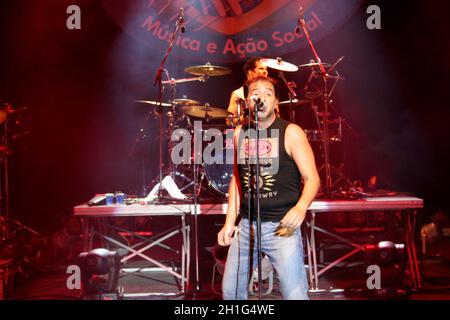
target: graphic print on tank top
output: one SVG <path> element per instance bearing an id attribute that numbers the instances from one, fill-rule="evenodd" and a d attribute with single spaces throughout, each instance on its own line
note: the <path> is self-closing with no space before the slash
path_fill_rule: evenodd
<path id="1" fill-rule="evenodd" d="M 276 181 L 275 177 L 278 170 L 279 152 L 279 129 L 272 129 L 268 135 L 264 130 L 260 130 L 259 135 L 259 155 L 260 171 L 258 183 L 260 197 L 265 198 L 269 198 L 276 196 L 277 192 L 274 188 Z M 240 146 L 238 154 L 238 163 L 243 165 L 242 167 L 245 172 L 242 177 L 243 187 L 244 191 L 249 189 L 249 183 L 252 190 L 256 190 L 256 180 L 255 175 L 252 171 L 251 180 L 249 177 L 248 167 L 249 161 L 252 166 L 251 171 L 255 170 L 254 166 L 256 163 L 256 132 L 250 129 L 245 136 Z"/>
<path id="2" fill-rule="evenodd" d="M 289 209 L 293 207 L 297 202 L 300 196 L 302 188 L 301 177 L 297 167 L 294 161 L 287 153 L 285 147 L 285 133 L 289 122 L 282 119 L 277 118 L 269 128 L 258 131 L 259 139 L 258 153 L 260 168 L 258 179 L 259 197 L 261 217 L 262 221 L 279 221 Z M 250 204 L 250 216 L 254 219 L 257 195 L 256 188 L 255 168 L 256 160 L 256 130 L 244 128 L 239 134 L 237 152 L 236 156 L 242 195 L 242 199 L 240 207 L 242 213 L 244 217 L 248 216 Z"/>

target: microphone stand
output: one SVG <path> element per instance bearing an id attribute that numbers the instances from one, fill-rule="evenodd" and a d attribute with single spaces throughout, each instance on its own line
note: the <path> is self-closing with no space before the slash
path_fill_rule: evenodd
<path id="1" fill-rule="evenodd" d="M 194 148 L 194 176 L 193 193 L 194 215 L 194 234 L 195 240 L 194 238 L 195 252 L 195 291 L 198 292 L 200 291 L 199 280 L 199 265 L 198 242 L 198 226 L 197 207 L 198 203 L 197 194 L 197 157 L 199 156 L 195 147 Z M 195 140 L 197 135 L 194 130 L 193 138 L 194 136 L 194 147 L 198 143 L 202 143 Z M 195 125 L 193 129 L 195 130 Z"/>
<path id="2" fill-rule="evenodd" d="M 248 148 L 249 152 L 248 157 L 249 160 L 248 165 L 249 174 L 248 193 L 248 207 L 249 223 L 250 235 L 251 233 L 252 226 L 251 213 L 252 194 L 251 190 L 252 180 L 252 176 L 251 172 L 254 171 L 255 185 L 256 195 L 256 207 L 257 229 L 256 235 L 257 239 L 257 257 L 258 279 L 258 299 L 262 301 L 262 264 L 261 241 L 261 222 L 260 211 L 259 174 L 260 170 L 259 159 L 259 130 L 258 126 L 259 122 L 258 113 L 258 104 L 255 102 L 253 115 L 254 119 L 253 120 L 255 128 L 255 151 L 256 149 L 255 158 L 256 162 L 254 165 L 254 170 L 251 170 L 252 167 L 251 162 L 251 147 L 250 143 L 251 141 L 249 135 L 249 144 Z M 248 108 L 249 130 L 251 127 L 250 123 L 252 118 L 251 109 L 252 108 Z M 249 255 L 253 256 L 253 254 L 250 250 Z M 253 276 L 253 272 L 251 272 L 251 276 Z"/>
<path id="3" fill-rule="evenodd" d="M 258 123 L 259 125 L 258 111 L 259 111 L 256 105 L 255 106 L 254 119 L 256 131 L 256 153 L 255 176 L 256 200 L 257 226 L 257 250 L 258 272 L 258 299 L 262 301 L 262 264 L 261 241 L 261 227 L 260 206 L 260 202 L 259 179 L 260 173 L 259 175 L 260 170 L 259 157 L 259 130 Z"/>
<path id="4" fill-rule="evenodd" d="M 183 34 L 184 28 L 183 24 L 184 22 L 184 18 L 183 16 L 184 12 L 181 7 L 179 16 L 169 42 L 169 46 L 157 71 L 154 82 L 154 86 L 158 85 L 159 91 L 159 95 L 158 99 L 159 105 L 159 127 L 160 131 L 159 138 L 159 158 L 160 162 L 159 175 L 159 181 L 158 196 L 161 200 L 163 188 L 162 186 L 163 176 L 163 166 L 164 168 L 163 159 L 163 145 L 162 141 L 163 137 L 163 129 L 164 123 L 163 118 L 163 114 L 162 97 L 163 93 L 162 78 L 162 74 L 164 70 L 164 66 L 167 60 L 175 42 L 176 37 L 180 30 L 181 30 Z"/>
<path id="5" fill-rule="evenodd" d="M 249 224 L 249 240 L 252 233 L 252 216 L 251 212 L 252 204 L 252 175 L 251 152 L 251 147 L 250 145 L 251 141 L 250 137 L 251 131 L 251 110 L 249 104 L 247 109 L 248 113 L 248 122 L 247 120 L 248 125 L 247 129 L 248 135 L 248 148 L 247 146 L 248 151 L 247 160 L 248 160 L 247 167 L 248 172 L 247 199 L 248 212 L 247 212 Z M 249 242 L 249 257 L 248 262 L 249 278 L 253 277 L 253 270 L 250 269 L 251 263 L 251 257 L 253 257 L 253 253 L 251 250 L 252 248 L 251 243 L 251 239 Z"/>
<path id="6" fill-rule="evenodd" d="M 160 139 L 159 143 L 160 163 L 159 177 L 160 177 L 158 194 L 158 198 L 162 198 L 162 192 L 163 188 L 162 184 L 163 178 L 163 159 L 162 154 L 163 150 L 162 141 L 163 132 L 162 91 L 163 80 L 162 79 L 162 74 L 164 70 L 164 66 L 173 47 L 176 37 L 179 32 L 183 33 L 185 32 L 184 21 L 184 11 L 182 7 L 180 10 L 179 16 L 169 42 L 169 46 L 161 63 L 157 71 L 154 82 L 154 86 L 158 85 L 159 89 L 160 122 Z M 196 178 L 196 164 L 194 158 L 194 224 L 195 244 L 196 266 L 195 289 L 199 292 L 199 278 L 198 255 L 198 238 L 197 231 L 198 227 L 197 222 L 197 211 Z M 175 80 L 173 82 L 170 78 L 163 83 L 170 83 L 172 89 L 172 93 L 174 93 Z M 174 108 L 173 102 L 174 94 L 172 97 L 172 113 Z M 200 80 L 200 78 L 194 78 L 187 81 L 196 80 Z M 186 282 L 186 279 L 182 280 Z M 194 137 L 195 139 L 195 132 Z"/>

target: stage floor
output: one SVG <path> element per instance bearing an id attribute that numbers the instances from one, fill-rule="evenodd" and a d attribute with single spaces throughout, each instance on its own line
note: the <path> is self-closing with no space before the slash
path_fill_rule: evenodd
<path id="1" fill-rule="evenodd" d="M 121 275 L 119 282 L 124 288 L 125 295 L 124 300 L 221 300 L 220 291 L 220 276 L 212 291 L 211 277 L 213 262 L 203 261 L 204 270 L 210 269 L 210 273 L 204 271 L 200 276 L 200 292 L 194 296 L 187 294 L 179 294 L 177 280 L 168 273 L 156 271 Z M 352 300 L 393 299 L 392 295 L 382 297 L 370 295 L 367 290 L 361 290 L 365 285 L 364 266 L 356 264 L 355 265 L 333 269 L 319 279 L 320 287 L 327 289 L 321 292 L 310 292 L 310 300 Z M 68 290 L 66 284 L 67 277 L 66 270 L 67 262 L 54 261 L 49 270 L 39 273 L 18 288 L 9 299 L 26 300 L 76 300 L 80 298 L 81 290 Z M 450 300 L 450 260 L 445 261 L 440 259 L 428 259 L 420 263 L 424 274 L 423 288 L 415 290 L 408 290 L 405 284 L 397 283 L 391 287 L 401 290 L 406 289 L 406 294 L 398 295 L 397 299 L 420 300 Z M 269 295 L 263 295 L 263 300 L 282 300 L 278 288 L 278 283 L 275 279 L 272 291 Z M 257 300 L 257 295 L 250 295 L 248 300 Z M 268 289 L 268 284 L 265 280 L 263 290 Z"/>

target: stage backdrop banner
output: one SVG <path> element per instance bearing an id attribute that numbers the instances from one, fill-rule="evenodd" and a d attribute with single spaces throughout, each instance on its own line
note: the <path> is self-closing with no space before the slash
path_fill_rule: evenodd
<path id="1" fill-rule="evenodd" d="M 151 47 L 157 53 L 163 54 L 180 15 L 180 8 L 183 8 L 186 33 L 179 33 L 174 46 L 181 48 L 173 51 L 180 59 L 231 62 L 239 62 L 245 60 L 250 56 L 278 57 L 305 47 L 307 43 L 303 31 L 295 32 L 299 15 L 299 8 L 303 7 L 306 24 L 313 40 L 317 41 L 331 34 L 354 14 L 363 0 L 304 0 L 300 1 L 278 0 L 245 1 L 241 0 L 177 0 L 173 1 L 151 0 L 102 0 L 103 6 L 112 19 L 126 32 L 146 45 Z"/>

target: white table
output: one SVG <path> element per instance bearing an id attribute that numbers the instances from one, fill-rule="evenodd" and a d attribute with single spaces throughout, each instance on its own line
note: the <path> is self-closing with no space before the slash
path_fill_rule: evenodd
<path id="1" fill-rule="evenodd" d="M 363 245 L 357 244 L 321 227 L 316 225 L 316 215 L 329 212 L 358 211 L 388 211 L 401 212 L 405 230 L 404 238 L 412 280 L 415 287 L 420 287 L 421 281 L 418 260 L 414 240 L 414 234 L 417 211 L 423 207 L 423 200 L 412 196 L 394 196 L 368 198 L 357 200 L 314 200 L 308 210 L 307 225 L 308 231 L 306 235 L 310 285 L 311 290 L 319 290 L 319 277 L 334 266 L 358 252 L 366 250 Z M 131 251 L 131 254 L 122 259 L 123 263 L 137 255 L 146 260 L 161 267 L 181 280 L 182 284 L 182 291 L 184 291 L 189 280 L 190 260 L 190 243 L 189 234 L 190 228 L 186 221 L 186 215 L 218 215 L 225 214 L 227 209 L 227 203 L 218 204 L 199 204 L 196 209 L 193 204 L 176 204 L 164 205 L 142 204 L 103 206 L 95 206 L 79 205 L 74 208 L 74 215 L 85 218 L 84 231 L 86 241 L 92 239 L 93 226 L 89 218 L 140 216 L 179 216 L 181 220 L 181 227 L 167 235 L 163 238 L 146 245 L 144 240 L 139 249 L 127 246 L 107 237 L 103 234 L 98 232 L 103 238 Z M 180 232 L 183 240 L 181 254 L 182 265 L 180 274 L 171 269 L 148 256 L 143 252 Z M 354 247 L 355 249 L 318 271 L 317 261 L 316 232 L 320 232 L 345 242 Z M 85 247 L 89 248 L 90 244 L 86 242 Z"/>
<path id="2" fill-rule="evenodd" d="M 127 250 L 129 253 L 120 260 L 125 267 L 127 262 L 136 257 L 140 258 L 147 262 L 152 266 L 156 265 L 160 269 L 169 273 L 181 281 L 181 292 L 186 292 L 186 287 L 189 283 L 190 261 L 190 227 L 186 222 L 186 216 L 191 214 L 190 205 L 143 205 L 139 204 L 125 205 L 97 206 L 89 206 L 85 204 L 74 207 L 74 215 L 82 218 L 83 222 L 84 246 L 86 251 L 91 251 L 94 237 L 97 236 L 101 238 L 105 241 Z M 110 227 L 106 225 L 104 218 L 115 217 L 138 217 L 141 216 L 178 216 L 181 221 L 180 225 L 174 227 L 162 234 L 153 237 L 133 236 L 141 240 L 137 243 L 130 246 L 116 240 L 107 235 L 108 231 Z M 159 246 L 170 250 L 179 252 L 181 256 L 181 268 L 180 272 L 175 271 L 172 267 L 166 265 L 151 256 L 149 250 L 155 246 Z M 181 252 L 163 243 L 163 242 L 181 233 L 182 237 Z M 133 272 L 133 270 L 143 272 L 152 268 L 124 268 L 120 269 L 125 272 Z"/>

